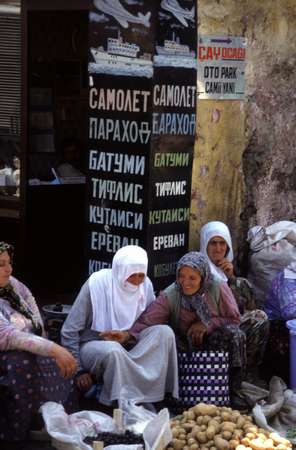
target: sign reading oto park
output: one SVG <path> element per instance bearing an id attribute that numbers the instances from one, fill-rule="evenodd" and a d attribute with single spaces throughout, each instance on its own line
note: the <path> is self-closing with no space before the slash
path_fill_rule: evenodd
<path id="1" fill-rule="evenodd" d="M 245 72 L 246 50 L 247 39 L 240 37 L 199 36 L 198 41 L 198 74 L 197 78 L 198 94 L 198 99 L 244 99 Z"/>

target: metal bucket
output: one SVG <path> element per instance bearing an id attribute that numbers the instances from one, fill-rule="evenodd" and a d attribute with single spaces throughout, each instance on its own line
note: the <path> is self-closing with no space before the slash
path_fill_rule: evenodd
<path id="1" fill-rule="evenodd" d="M 45 328 L 48 334 L 48 338 L 56 343 L 60 343 L 60 332 L 64 322 L 67 316 L 71 309 L 71 305 L 67 305 L 58 303 L 46 305 L 42 307 L 42 311 L 43 315 Z"/>

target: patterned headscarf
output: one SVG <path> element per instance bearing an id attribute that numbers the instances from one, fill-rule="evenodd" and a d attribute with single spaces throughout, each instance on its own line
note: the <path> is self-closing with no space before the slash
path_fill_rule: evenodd
<path id="1" fill-rule="evenodd" d="M 32 322 L 33 330 L 35 334 L 40 335 L 42 334 L 42 329 L 41 325 L 34 319 L 32 311 L 30 310 L 28 306 L 20 297 L 14 289 L 12 285 L 9 282 L 8 285 L 4 287 L 0 287 L 0 298 L 4 299 L 4 300 L 8 301 L 12 308 L 24 316 Z M 2 241 L 0 244 L 0 254 L 7 252 L 12 260 L 14 250 L 13 246 Z"/>
<path id="2" fill-rule="evenodd" d="M 188 310 L 195 311 L 202 322 L 207 326 L 210 324 L 211 315 L 206 302 L 205 297 L 205 293 L 207 289 L 207 285 L 210 280 L 210 269 L 206 257 L 199 252 L 193 251 L 184 255 L 179 261 L 177 265 L 177 278 L 176 283 L 181 295 L 181 306 Z M 185 266 L 187 266 L 198 272 L 201 276 L 201 286 L 198 292 L 194 294 L 189 296 L 184 294 L 182 290 L 181 286 L 178 282 L 178 274 L 180 269 Z"/>
<path id="3" fill-rule="evenodd" d="M 11 259 L 12 259 L 14 251 L 14 247 L 11 245 L 3 241 L 0 241 L 0 254 L 5 253 L 3 252 L 7 251 Z"/>

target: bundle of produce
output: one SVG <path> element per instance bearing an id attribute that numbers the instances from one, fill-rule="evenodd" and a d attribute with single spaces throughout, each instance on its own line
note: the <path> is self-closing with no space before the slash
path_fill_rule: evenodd
<path id="1" fill-rule="evenodd" d="M 217 406 L 200 403 L 183 412 L 184 413 L 171 420 L 171 426 L 173 439 L 167 450 L 275 450 L 291 450 L 292 445 L 290 441 L 280 436 L 276 433 L 272 433 L 255 425 L 251 416 L 242 414 L 237 410 L 227 407 L 219 407 Z"/>
<path id="2" fill-rule="evenodd" d="M 124 444 L 126 445 L 139 444 L 144 446 L 144 442 L 142 436 L 143 435 L 138 435 L 133 433 L 128 431 L 122 434 L 105 432 L 100 433 L 94 437 L 85 437 L 84 442 L 92 447 L 93 441 L 102 441 L 105 447 L 109 445 L 115 445 Z"/>

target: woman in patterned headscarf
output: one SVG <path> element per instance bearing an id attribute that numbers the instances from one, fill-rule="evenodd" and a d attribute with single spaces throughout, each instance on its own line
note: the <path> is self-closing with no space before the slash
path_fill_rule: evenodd
<path id="1" fill-rule="evenodd" d="M 240 315 L 234 298 L 227 284 L 222 284 L 212 279 L 208 262 L 204 255 L 193 251 L 184 255 L 177 264 L 176 281 L 164 290 L 139 318 L 128 332 L 135 337 L 145 328 L 157 324 L 169 324 L 175 332 L 177 339 L 178 345 L 182 350 L 189 339 L 195 348 L 202 349 L 228 350 L 230 354 L 230 366 L 237 369 L 235 378 L 238 384 L 245 367 L 246 361 L 245 336 L 239 327 L 240 321 Z"/>
<path id="2" fill-rule="evenodd" d="M 14 442 L 17 449 L 21 449 L 21 441 L 26 439 L 29 430 L 32 425 L 40 406 L 45 402 L 50 400 L 64 403 L 65 405 L 70 401 L 71 381 L 66 379 L 71 377 L 76 369 L 76 361 L 69 352 L 59 345 L 46 339 L 43 323 L 36 303 L 31 293 L 26 286 L 12 276 L 12 267 L 13 247 L 5 242 L 0 242 L 0 376 L 1 398 L 0 429 L 0 441 L 14 441 L 9 443 L 11 449 Z"/>

